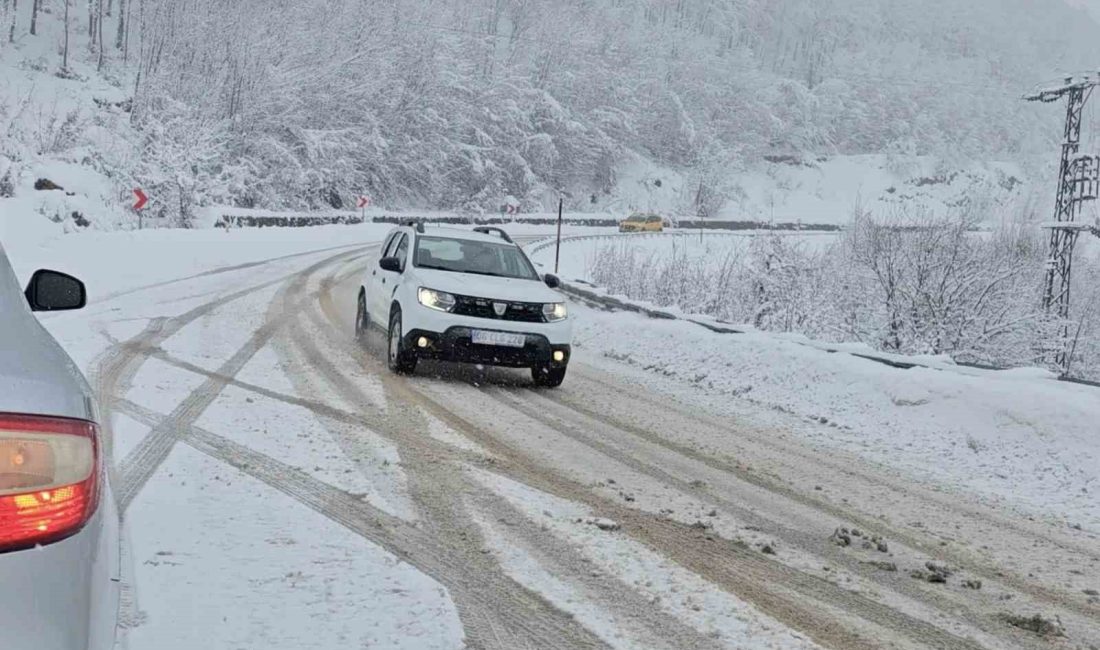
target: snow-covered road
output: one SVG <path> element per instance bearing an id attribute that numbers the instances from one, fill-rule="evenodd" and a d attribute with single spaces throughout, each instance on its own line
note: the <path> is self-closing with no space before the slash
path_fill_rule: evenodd
<path id="1" fill-rule="evenodd" d="M 352 320 L 358 279 L 385 231 L 364 227 L 286 235 L 250 233 L 138 239 L 139 256 L 158 257 L 159 277 L 107 273 L 97 261 L 68 254 L 68 269 L 101 280 L 88 310 L 44 319 L 94 382 L 110 420 L 115 488 L 125 513 L 123 650 L 406 648 L 1049 648 L 1100 645 L 1100 603 L 1083 590 L 1100 588 L 1100 545 L 1094 535 L 1014 514 L 827 446 L 812 446 L 774 419 L 733 418 L 666 390 L 641 369 L 608 359 L 586 337 L 561 391 L 533 390 L 523 373 L 428 364 L 412 378 L 386 372 L 380 337 L 364 346 L 355 341 Z M 1059 617 L 1067 637 L 1053 641 L 1010 624 L 1004 615 Z M 49 247 L 13 257 L 27 269 L 57 252 Z M 631 316 L 599 314 L 576 305 L 577 319 L 587 324 Z"/>

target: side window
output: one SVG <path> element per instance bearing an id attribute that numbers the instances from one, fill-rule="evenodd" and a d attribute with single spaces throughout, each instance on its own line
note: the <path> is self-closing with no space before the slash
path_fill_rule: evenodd
<path id="1" fill-rule="evenodd" d="M 393 256 L 398 258 L 401 270 L 404 271 L 406 265 L 406 261 L 409 245 L 409 237 L 403 234 L 400 238 L 400 242 L 397 246 Z"/>
<path id="2" fill-rule="evenodd" d="M 651 216 L 647 218 L 647 222 L 650 223 L 660 223 L 661 221 L 661 217 L 657 216 Z"/>

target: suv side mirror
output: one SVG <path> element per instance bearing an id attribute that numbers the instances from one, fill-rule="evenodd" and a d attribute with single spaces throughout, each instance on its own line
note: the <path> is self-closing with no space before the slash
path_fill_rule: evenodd
<path id="1" fill-rule="evenodd" d="M 83 308 L 87 302 L 87 295 L 85 285 L 79 280 L 66 274 L 49 270 L 38 270 L 33 275 L 25 291 L 25 296 L 32 311 L 38 312 L 75 310 Z"/>
<path id="2" fill-rule="evenodd" d="M 401 273 L 402 272 L 400 260 L 396 257 L 385 257 L 380 260 L 379 263 L 380 268 L 386 271 Z"/>
<path id="3" fill-rule="evenodd" d="M 561 282 L 559 277 L 553 274 L 545 274 L 543 279 L 547 286 L 553 289 L 559 288 L 561 286 Z"/>

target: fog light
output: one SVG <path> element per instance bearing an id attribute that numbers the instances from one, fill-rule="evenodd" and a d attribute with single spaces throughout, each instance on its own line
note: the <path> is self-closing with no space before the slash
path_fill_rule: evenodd
<path id="1" fill-rule="evenodd" d="M 560 350 L 553 352 L 553 360 L 559 363 L 565 361 L 565 352 Z"/>
<path id="2" fill-rule="evenodd" d="M 429 340 L 425 337 L 422 336 L 418 338 L 417 344 L 419 348 L 427 348 L 430 344 Z"/>

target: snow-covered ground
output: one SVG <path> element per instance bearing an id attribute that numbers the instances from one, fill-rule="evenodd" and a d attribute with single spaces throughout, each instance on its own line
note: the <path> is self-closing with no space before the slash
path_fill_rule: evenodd
<path id="1" fill-rule="evenodd" d="M 121 169 L 134 167 L 136 151 L 129 126 L 130 115 L 121 107 L 132 91 L 129 82 L 114 74 L 97 74 L 94 58 L 85 56 L 84 39 L 73 38 L 69 76 L 59 76 L 59 47 L 63 39 L 60 9 L 46 6 L 38 22 L 38 36 L 32 37 L 17 28 L 15 41 L 0 48 L 0 133 L 4 134 L 0 149 L 0 185 L 10 185 L 11 197 L 0 191 L 0 238 L 8 226 L 45 235 L 56 230 L 80 230 L 75 214 L 101 228 L 112 229 L 136 224 L 136 216 L 125 208 L 130 200 L 131 180 L 122 176 Z M 20 3 L 20 27 L 29 23 L 29 7 Z M 58 189 L 35 190 L 35 183 L 41 179 L 51 181 Z"/>
<path id="2" fill-rule="evenodd" d="M 128 505 L 125 518 L 126 558 L 122 648 L 133 650 L 209 647 L 328 648 L 343 646 L 390 648 L 462 648 L 464 631 L 447 589 L 416 568 L 251 474 L 189 446 L 176 445 Z M 10 253 L 20 277 L 41 266 L 60 267 L 90 281 L 91 301 L 86 311 L 43 316 L 43 321 L 84 370 L 93 376 L 111 342 L 132 337 L 155 320 L 180 316 L 226 293 L 256 288 L 223 308 L 213 309 L 159 344 L 172 361 L 148 358 L 130 381 L 123 413 L 114 413 L 115 461 L 122 476 L 135 450 L 158 434 L 157 420 L 193 398 L 210 379 L 180 363 L 215 372 L 263 327 L 268 303 L 277 304 L 276 280 L 347 250 L 380 241 L 389 227 L 370 225 L 293 230 L 155 231 L 66 235 L 38 240 L 26 237 Z M 247 388 L 226 385 L 192 425 L 324 485 L 354 496 L 379 511 L 412 523 L 418 517 L 408 500 L 403 457 L 366 429 L 354 432 L 367 455 L 356 454 L 338 444 L 317 414 L 277 396 L 302 396 L 292 372 L 269 346 L 258 349 L 234 377 Z M 651 587 L 655 598 L 680 591 L 687 600 L 669 600 L 673 615 L 698 619 L 700 629 L 729 635 L 730 642 L 762 634 L 759 647 L 814 647 L 809 642 L 687 571 L 644 566 L 659 560 L 610 546 L 602 563 L 625 579 L 641 583 L 639 570 L 672 581 Z M 434 418 L 428 428 L 442 441 L 478 452 L 479 448 Z M 601 626 L 612 647 L 646 647 L 644 639 L 626 642 L 617 626 Z M 501 552 L 531 568 L 530 560 L 501 540 Z M 565 526 L 559 534 L 586 540 L 585 527 Z M 357 270 L 338 266 L 340 277 Z M 376 408 L 387 408 L 384 395 Z"/>
<path id="3" fill-rule="evenodd" d="M 577 339 L 605 369 L 630 373 L 639 380 L 734 416 L 766 417 L 768 409 L 794 415 L 805 422 L 799 429 L 807 441 L 849 451 L 955 489 L 962 489 L 1024 510 L 1100 531 L 1100 443 L 1096 436 L 1095 415 L 1100 407 L 1100 389 L 1059 382 L 1044 370 L 988 371 L 959 367 L 942 358 L 908 358 L 929 368 L 898 369 L 843 352 L 873 353 L 863 345 L 825 346 L 800 337 L 749 331 L 743 334 L 719 334 L 687 321 L 668 321 L 621 313 L 613 314 L 578 306 Z M 610 242 L 636 241 L 643 250 L 661 250 L 690 241 L 697 248 L 737 239 L 728 235 L 707 235 L 702 245 L 693 237 L 604 237 L 563 243 L 561 274 L 565 279 L 586 279 L 590 256 Z M 544 268 L 553 267 L 554 247 L 539 249 L 533 259 Z M 674 307 L 662 310 L 682 315 Z"/>
<path id="4" fill-rule="evenodd" d="M 939 215 L 967 207 L 996 210 L 1016 205 L 1035 189 L 1025 174 L 1014 164 L 998 162 L 951 164 L 926 156 L 867 155 L 799 156 L 777 162 L 764 160 L 741 170 L 731 170 L 726 180 L 731 198 L 715 217 L 732 220 L 843 225 L 850 221 L 858 208 L 880 217 L 904 219 L 903 209 L 911 219 L 920 212 Z M 619 214 L 639 210 L 678 215 L 691 205 L 697 189 L 681 172 L 655 164 L 643 158 L 633 156 L 621 165 L 614 190 L 600 201 L 600 207 Z"/>
<path id="5" fill-rule="evenodd" d="M 719 266 L 728 256 L 739 257 L 745 255 L 754 238 L 765 237 L 781 237 L 806 250 L 820 250 L 828 247 L 839 235 L 834 232 L 758 231 L 726 231 L 702 229 L 671 229 L 662 233 L 642 234 L 630 233 L 582 232 L 564 241 L 561 250 L 559 271 L 562 278 L 588 281 L 596 258 L 601 252 L 610 248 L 629 248 L 637 251 L 642 258 L 653 256 L 658 258 L 679 257 L 694 265 Z M 530 250 L 537 251 L 534 260 L 545 265 L 553 266 L 556 245 L 551 238 L 537 242 Z"/>
<path id="6" fill-rule="evenodd" d="M 875 154 L 867 155 L 806 158 L 793 163 L 769 163 L 733 178 L 741 193 L 724 208 L 721 216 L 731 218 L 751 217 L 765 221 L 846 224 L 858 208 L 888 219 L 904 210 L 911 218 L 922 211 L 942 215 L 969 206 L 992 209 L 1009 207 L 1022 198 L 1026 189 L 1024 175 L 1016 165 L 995 162 L 956 166 L 929 157 L 915 156 L 891 156 Z"/>
<path id="7" fill-rule="evenodd" d="M 123 648 L 137 650 L 206 647 L 332 648 L 341 646 L 422 649 L 462 647 L 462 627 L 445 588 L 396 556 L 262 482 L 193 449 L 177 446 L 130 506 L 125 517 L 126 552 Z M 44 316 L 43 321 L 89 375 L 112 339 L 129 339 L 152 318 L 178 315 L 227 291 L 259 287 L 345 250 L 380 240 L 389 226 L 361 226 L 285 231 L 155 231 L 67 235 L 9 249 L 20 277 L 41 266 L 62 268 L 89 281 L 90 305 L 82 312 Z M 229 388 L 211 404 L 197 424 L 371 503 L 381 499 L 308 411 Z M 213 313 L 163 342 L 166 352 L 215 370 L 242 340 L 252 335 L 275 291 L 261 288 L 243 299 L 235 315 Z M 154 359 L 140 367 L 125 398 L 153 414 L 168 414 L 203 381 L 203 377 Z M 156 428 L 126 415 L 115 414 L 115 464 L 121 464 Z M 243 369 L 239 378 L 291 393 L 277 362 L 265 350 Z M 255 312 L 257 324 L 239 317 Z"/>
<path id="8" fill-rule="evenodd" d="M 325 326 L 299 308 L 285 288 L 303 277 L 300 298 L 312 301 L 335 286 L 337 320 L 349 315 L 364 247 L 382 240 L 388 225 L 301 229 L 156 231 L 59 235 L 43 238 L 11 232 L 9 251 L 21 277 L 41 266 L 60 267 L 90 280 L 93 300 L 83 312 L 42 316 L 44 322 L 94 380 L 116 393 L 113 457 L 126 492 L 125 649 L 250 648 L 458 648 L 478 634 L 478 607 L 512 607 L 510 580 L 553 604 L 539 614 L 540 625 L 557 625 L 555 609 L 613 648 L 690 647 L 704 638 L 723 648 L 814 647 L 802 620 L 756 602 L 768 581 L 754 581 L 743 591 L 707 570 L 709 554 L 675 556 L 676 540 L 656 548 L 615 530 L 619 527 L 678 526 L 676 535 L 701 530 L 755 549 L 774 543 L 776 533 L 761 526 L 759 509 L 724 494 L 741 484 L 666 448 L 628 446 L 622 430 L 494 375 L 455 380 L 428 375 L 395 384 L 379 362 L 353 356 L 349 323 Z M 1023 373 L 940 370 L 902 371 L 763 334 L 719 335 L 685 322 L 655 320 L 575 306 L 578 386 L 594 387 L 592 372 L 608 372 L 645 404 L 647 392 L 668 394 L 705 412 L 773 429 L 823 453 L 850 452 L 942 492 L 972 494 L 1100 531 L 1095 497 L 1098 457 L 1087 424 L 1097 393 Z M 825 540 L 836 518 L 796 507 L 793 521 L 807 527 L 778 551 L 785 570 L 807 572 L 870 594 L 884 588 L 854 560 L 848 569 L 833 568 L 815 548 L 796 548 L 795 539 Z M 95 376 L 112 344 L 144 334 L 147 354 L 133 375 Z M 147 475 L 133 457 L 156 436 L 182 437 Z M 678 434 L 706 447 L 732 448 L 736 440 L 698 440 L 710 430 L 677 420 Z M 894 539 L 892 561 L 921 566 L 922 556 Z M 891 606 L 926 612 L 891 591 Z M 736 561 L 766 572 L 749 549 Z M 969 635 L 965 617 L 944 627 Z M 300 274 L 325 262 L 327 275 Z M 477 594 L 483 578 L 492 593 L 487 601 Z M 439 552 L 459 554 L 441 563 L 431 558 Z M 566 387 L 565 400 L 587 397 Z M 515 448 L 532 455 L 518 465 Z"/>

